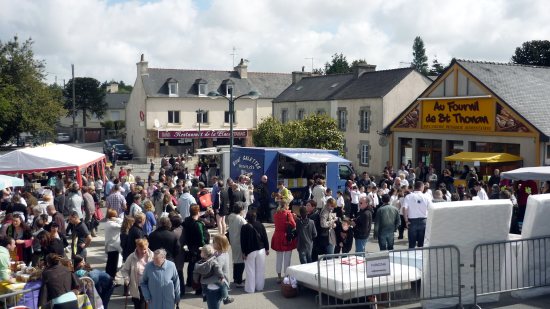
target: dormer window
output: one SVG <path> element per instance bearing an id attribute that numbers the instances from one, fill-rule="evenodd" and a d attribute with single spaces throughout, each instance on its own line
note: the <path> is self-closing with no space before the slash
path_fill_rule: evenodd
<path id="1" fill-rule="evenodd" d="M 234 83 L 231 79 L 227 79 L 223 81 L 222 84 L 223 91 L 224 91 L 226 96 L 230 96 L 233 92 L 234 87 Z"/>
<path id="2" fill-rule="evenodd" d="M 168 95 L 172 97 L 174 97 L 178 96 L 178 84 L 177 80 L 173 79 L 174 78 L 170 78 L 167 80 L 168 90 Z"/>
<path id="3" fill-rule="evenodd" d="M 197 79 L 195 82 L 196 87 L 198 96 L 206 96 L 208 91 L 207 85 L 207 81 L 203 79 Z"/>

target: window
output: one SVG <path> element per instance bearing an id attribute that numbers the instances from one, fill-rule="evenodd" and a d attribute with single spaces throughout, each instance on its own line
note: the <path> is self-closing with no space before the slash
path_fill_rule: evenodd
<path id="1" fill-rule="evenodd" d="M 175 82 L 171 82 L 168 84 L 169 92 L 169 96 L 177 96 L 178 94 L 178 84 Z"/>
<path id="2" fill-rule="evenodd" d="M 360 118 L 359 125 L 361 134 L 362 133 L 369 133 L 370 129 L 370 116 L 371 112 L 370 111 L 370 107 L 362 107 L 360 110 Z"/>
<path id="3" fill-rule="evenodd" d="M 281 112 L 281 123 L 285 124 L 286 123 L 288 122 L 288 110 L 286 109 L 282 109 Z"/>
<path id="4" fill-rule="evenodd" d="M 365 166 L 369 166 L 370 158 L 370 145 L 368 141 L 361 141 L 359 145 L 359 159 L 360 165 Z"/>
<path id="5" fill-rule="evenodd" d="M 206 95 L 207 91 L 207 84 L 199 84 L 198 87 L 198 94 L 201 95 Z"/>
<path id="6" fill-rule="evenodd" d="M 222 88 L 225 93 L 226 96 L 231 96 L 229 95 L 233 94 L 234 87 L 234 83 L 231 79 L 227 79 L 223 81 L 222 82 Z"/>
<path id="7" fill-rule="evenodd" d="M 112 121 L 116 121 L 121 120 L 121 116 L 120 111 L 111 111 L 110 114 L 110 120 Z"/>
<path id="8" fill-rule="evenodd" d="M 339 130 L 344 131 L 346 131 L 347 121 L 347 110 L 344 108 L 340 108 L 339 107 L 337 116 L 338 122 L 338 126 Z"/>
<path id="9" fill-rule="evenodd" d="M 230 113 L 229 111 L 225 111 L 224 114 L 224 122 L 226 123 L 230 123 Z M 233 114 L 233 123 L 236 123 L 236 111 L 234 111 Z"/>
<path id="10" fill-rule="evenodd" d="M 303 120 L 305 117 L 305 110 L 303 109 L 299 109 L 297 115 L 297 119 L 299 120 Z"/>
<path id="11" fill-rule="evenodd" d="M 346 179 L 344 180 L 350 179 L 350 177 L 352 173 L 352 171 L 348 165 L 339 165 L 339 178 L 342 179 Z"/>
<path id="12" fill-rule="evenodd" d="M 208 123 L 208 111 L 204 111 L 203 113 L 197 113 L 197 123 Z"/>
<path id="13" fill-rule="evenodd" d="M 326 113 L 325 109 L 318 109 L 316 113 L 319 115 L 325 115 Z"/>
<path id="14" fill-rule="evenodd" d="M 179 124 L 180 122 L 180 111 L 168 111 L 168 123 L 171 124 Z"/>

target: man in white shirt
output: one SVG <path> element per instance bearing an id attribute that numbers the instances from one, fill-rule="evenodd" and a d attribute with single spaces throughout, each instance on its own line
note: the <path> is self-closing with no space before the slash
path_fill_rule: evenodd
<path id="1" fill-rule="evenodd" d="M 474 187 L 477 192 L 477 198 L 478 196 L 480 200 L 489 200 L 489 198 L 485 190 L 483 189 L 482 184 L 482 183 L 478 181 L 478 182 L 475 183 Z"/>
<path id="2" fill-rule="evenodd" d="M 408 228 L 409 248 L 423 247 L 426 224 L 427 210 L 431 202 L 428 196 L 423 193 L 424 185 L 423 181 L 416 181 L 414 185 L 414 192 L 408 195 L 404 198 L 402 207 L 404 219 Z"/>

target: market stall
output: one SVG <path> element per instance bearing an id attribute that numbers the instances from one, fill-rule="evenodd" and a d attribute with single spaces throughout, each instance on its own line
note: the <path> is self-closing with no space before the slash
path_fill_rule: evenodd
<path id="1" fill-rule="evenodd" d="M 488 181 L 488 177 L 493 174 L 493 170 L 498 168 L 502 171 L 507 170 L 514 169 L 520 166 L 523 159 L 522 157 L 507 153 L 470 152 L 462 152 L 449 156 L 445 157 L 444 160 L 450 162 L 456 162 L 455 166 L 455 170 L 461 170 L 460 166 L 465 163 L 469 163 L 473 166 L 480 167 L 484 178 L 483 181 Z M 460 179 L 455 179 L 455 187 L 460 184 L 465 185 L 465 181 Z"/>
<path id="2" fill-rule="evenodd" d="M 8 175 L 23 174 L 28 174 L 40 172 L 59 171 L 75 171 L 77 183 L 82 186 L 82 175 L 94 172 L 104 178 L 104 168 L 106 163 L 106 159 L 104 154 L 66 145 L 49 143 L 45 145 L 37 147 L 29 147 L 13 151 L 4 155 L 0 156 L 0 174 Z"/>
<path id="3" fill-rule="evenodd" d="M 528 180 L 545 181 L 550 180 L 550 166 L 540 166 L 536 167 L 529 167 L 521 168 L 501 173 L 501 179 L 520 180 Z"/>
<path id="4" fill-rule="evenodd" d="M 0 190 L 10 187 L 17 187 L 24 186 L 24 182 L 22 178 L 13 177 L 4 175 L 0 175 Z"/>

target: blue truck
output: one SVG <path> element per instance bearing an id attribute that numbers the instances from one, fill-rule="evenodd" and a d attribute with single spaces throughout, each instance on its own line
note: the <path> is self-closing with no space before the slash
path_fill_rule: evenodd
<path id="1" fill-rule="evenodd" d="M 344 191 L 346 183 L 353 171 L 350 161 L 340 156 L 337 150 L 330 150 L 299 148 L 275 148 L 253 147 L 242 147 L 234 146 L 230 158 L 230 177 L 236 179 L 243 174 L 250 174 L 254 184 L 258 184 L 262 175 L 266 175 L 268 179 L 268 187 L 271 192 L 276 192 L 278 180 L 283 180 L 287 188 L 291 190 L 295 198 L 293 204 L 301 202 L 307 189 L 308 179 L 312 179 L 314 175 L 319 174 L 326 178 L 326 186 L 332 189 L 335 198 L 337 191 Z"/>

